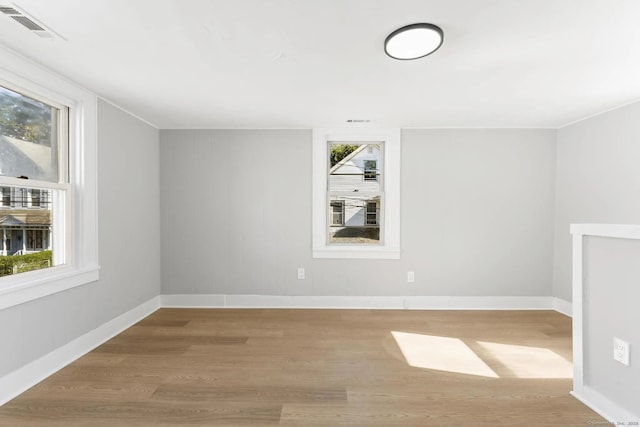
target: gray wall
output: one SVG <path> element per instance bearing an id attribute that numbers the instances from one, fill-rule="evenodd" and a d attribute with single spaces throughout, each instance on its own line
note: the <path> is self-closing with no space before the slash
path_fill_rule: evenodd
<path id="1" fill-rule="evenodd" d="M 640 342 L 640 311 L 637 306 L 640 299 L 640 262 L 640 240 L 632 240 L 592 237 L 586 237 L 584 247 L 584 297 L 584 384 L 594 389 L 635 416 L 640 417 L 640 353 L 637 349 Z M 612 359 L 614 336 L 630 343 L 630 366 L 625 366 Z M 620 419 L 616 421 L 632 421 Z"/>
<path id="2" fill-rule="evenodd" d="M 331 260 L 311 259 L 311 132 L 298 130 L 204 131 L 163 130 L 160 134 L 162 250 L 162 293 L 169 294 L 356 295 L 382 295 L 547 296 L 551 294 L 552 275 L 555 154 L 556 131 L 538 130 L 405 130 L 402 139 L 402 260 Z M 307 279 L 299 282 L 296 277 L 297 266 L 307 268 Z M 416 272 L 416 284 L 406 284 L 406 274 L 408 270 Z"/>
<path id="3" fill-rule="evenodd" d="M 640 224 L 640 175 L 638 167 L 640 158 L 640 102 L 583 121 L 559 130 L 557 149 L 557 203 L 556 208 L 554 278 L 553 295 L 571 302 L 571 237 L 569 233 L 569 224 L 574 223 L 605 223 Z"/>
<path id="4" fill-rule="evenodd" d="M 159 294 L 160 287 L 159 190 L 159 166 L 158 131 L 101 100 L 98 105 L 99 223 L 99 260 L 101 268 L 99 281 L 4 310 L 0 311 L 0 340 L 2 347 L 0 354 L 0 377 L 50 352 Z"/>

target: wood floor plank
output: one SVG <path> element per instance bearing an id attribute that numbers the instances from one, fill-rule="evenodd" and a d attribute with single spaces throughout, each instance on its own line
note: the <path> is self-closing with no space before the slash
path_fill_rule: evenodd
<path id="1" fill-rule="evenodd" d="M 281 412 L 281 405 L 264 405 L 258 406 L 226 404 L 222 405 L 209 404 L 205 407 L 179 405 L 166 403 L 138 402 L 130 402 L 123 400 L 116 403 L 110 402 L 97 403 L 93 402 L 75 402 L 71 405 L 69 401 L 52 398 L 45 401 L 41 399 L 34 400 L 24 399 L 20 402 L 11 402 L 3 407 L 2 425 L 27 426 L 93 426 L 97 425 L 112 426 L 205 425 L 278 425 Z"/>
<path id="2" fill-rule="evenodd" d="M 239 425 L 243 426 L 290 425 L 475 426 L 550 425 L 581 426 L 605 421 L 571 396 L 571 319 L 554 311 L 465 311 L 161 309 L 0 408 L 0 426 L 74 426 Z"/>
<path id="3" fill-rule="evenodd" d="M 236 387 L 224 387 L 207 384 L 176 384 L 167 382 L 160 386 L 153 394 L 149 400 L 154 401 L 180 402 L 187 404 L 210 402 L 267 402 L 280 403 L 284 402 L 299 403 L 315 403 L 319 404 L 332 403 L 347 403 L 346 389 L 342 387 L 327 388 L 321 387 L 284 387 L 280 386 Z"/>
<path id="4" fill-rule="evenodd" d="M 550 402 L 533 401 L 524 403 L 502 402 L 491 402 L 469 399 L 461 401 L 454 401 L 446 412 L 441 409 L 443 402 L 424 402 L 420 405 L 406 404 L 400 402 L 384 403 L 363 403 L 343 405 L 316 405 L 288 404 L 283 407 L 280 425 L 315 426 L 363 425 L 368 426 L 482 426 L 583 426 L 602 421 L 597 415 L 584 418 L 575 409 L 575 402 L 568 401 L 547 406 Z M 543 412 L 540 407 L 541 403 L 546 406 Z"/>

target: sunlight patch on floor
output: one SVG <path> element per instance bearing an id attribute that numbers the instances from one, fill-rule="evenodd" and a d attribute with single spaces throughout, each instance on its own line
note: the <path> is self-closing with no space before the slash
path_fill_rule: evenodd
<path id="1" fill-rule="evenodd" d="M 495 378 L 499 377 L 478 355 L 459 339 L 455 338 L 435 336 L 411 333 L 393 331 L 391 332 L 407 363 L 413 367 Z"/>
<path id="2" fill-rule="evenodd" d="M 484 342 L 477 342 L 483 349 L 489 353 L 506 368 L 517 378 L 537 378 L 541 379 L 562 378 L 572 378 L 573 374 L 573 367 L 572 363 L 566 360 L 561 356 L 547 348 L 542 348 L 507 344 Z"/>
<path id="3" fill-rule="evenodd" d="M 478 346 L 483 350 L 477 353 L 460 339 L 453 337 L 446 337 L 412 333 L 394 331 L 390 332 L 394 338 L 408 365 L 413 367 L 494 378 L 509 377 L 528 379 L 558 379 L 573 378 L 573 365 L 559 354 L 547 348 L 489 342 L 474 341 L 473 345 Z M 489 364 L 497 370 L 495 372 Z"/>

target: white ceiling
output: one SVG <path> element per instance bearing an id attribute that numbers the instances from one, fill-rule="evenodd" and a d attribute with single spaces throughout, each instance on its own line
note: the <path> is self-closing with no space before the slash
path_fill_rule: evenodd
<path id="1" fill-rule="evenodd" d="M 345 125 L 347 119 L 368 119 L 380 126 L 417 127 L 560 127 L 574 121 L 640 99 L 640 0 L 149 0 L 0 0 L 0 5 L 15 4 L 65 38 L 52 40 L 37 37 L 6 16 L 0 16 L 0 39 L 7 46 L 55 70 L 160 128 L 303 128 Z M 417 22 L 438 24 L 446 34 L 443 46 L 434 54 L 416 61 L 393 61 L 382 52 L 385 36 L 400 26 Z"/>

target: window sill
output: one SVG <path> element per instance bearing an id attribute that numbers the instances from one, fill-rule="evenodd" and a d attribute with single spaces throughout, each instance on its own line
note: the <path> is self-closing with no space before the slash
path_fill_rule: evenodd
<path id="1" fill-rule="evenodd" d="M 79 286 L 97 281 L 99 277 L 99 267 L 97 266 L 80 270 L 72 267 L 61 266 L 42 270 L 25 273 L 15 276 L 7 276 L 0 279 L 0 310 L 21 304 Z"/>

